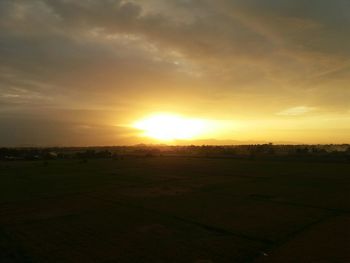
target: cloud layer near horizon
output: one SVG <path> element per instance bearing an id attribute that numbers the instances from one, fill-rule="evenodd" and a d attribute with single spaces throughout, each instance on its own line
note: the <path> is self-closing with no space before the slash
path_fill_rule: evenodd
<path id="1" fill-rule="evenodd" d="M 350 115 L 350 36 L 348 32 L 350 25 L 350 2 L 346 0 L 327 1 L 323 0 L 265 0 L 219 0 L 215 1 L 203 0 L 129 0 L 91 0 L 87 1 L 67 0 L 0 0 L 0 126 L 0 145 L 37 144 L 103 144 L 136 143 L 133 132 L 124 127 L 128 122 L 152 111 L 169 111 L 206 118 L 240 121 L 252 129 L 264 123 L 262 136 L 243 129 L 250 137 L 235 134 L 233 139 L 262 140 L 270 130 L 279 140 L 298 141 L 314 138 L 320 142 L 333 141 L 350 141 L 344 130 L 350 131 L 349 119 Z M 279 114 L 294 112 L 296 108 L 313 110 L 299 110 L 297 114 Z M 290 131 L 277 133 L 287 125 Z M 300 129 L 309 135 L 300 137 Z M 79 132 L 71 132 L 77 128 Z"/>

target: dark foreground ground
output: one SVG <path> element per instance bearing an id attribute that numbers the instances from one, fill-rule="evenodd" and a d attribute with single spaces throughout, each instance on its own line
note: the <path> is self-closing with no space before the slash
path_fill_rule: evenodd
<path id="1" fill-rule="evenodd" d="M 156 157 L 118 160 L 91 160 L 86 163 L 75 160 L 65 161 L 50 161 L 46 166 L 42 161 L 32 162 L 0 162 L 0 263 L 17 262 L 100 262 L 104 263 L 121 262 L 340 262 L 350 262 L 350 164 L 283 162 L 193 158 Z"/>

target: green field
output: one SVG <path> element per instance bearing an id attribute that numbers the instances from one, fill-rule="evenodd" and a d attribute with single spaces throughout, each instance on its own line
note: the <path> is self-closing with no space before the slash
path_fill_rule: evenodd
<path id="1" fill-rule="evenodd" d="M 338 163 L 275 162 L 271 161 L 166 157 L 128 158 L 121 160 L 90 160 L 86 163 L 75 160 L 40 162 L 0 162 L 0 262 L 100 262 L 104 263 L 121 262 L 322 262 L 350 262 L 350 165 Z"/>

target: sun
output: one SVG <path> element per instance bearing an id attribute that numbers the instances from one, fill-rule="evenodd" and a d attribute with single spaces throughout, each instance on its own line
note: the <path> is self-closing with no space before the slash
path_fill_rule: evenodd
<path id="1" fill-rule="evenodd" d="M 201 135 L 205 130 L 207 126 L 206 121 L 200 119 L 196 119 L 186 118 L 179 115 L 171 114 L 155 114 L 143 119 L 138 121 L 132 126 L 139 130 L 143 131 L 142 136 L 144 136 L 158 140 L 163 141 L 182 140 L 180 139 L 186 140 L 195 138 Z"/>

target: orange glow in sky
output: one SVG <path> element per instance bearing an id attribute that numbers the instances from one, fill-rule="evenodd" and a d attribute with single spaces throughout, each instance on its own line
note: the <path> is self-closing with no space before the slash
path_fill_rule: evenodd
<path id="1" fill-rule="evenodd" d="M 209 126 L 208 122 L 204 120 L 187 118 L 177 115 L 171 114 L 157 114 L 150 116 L 136 122 L 133 127 L 141 131 L 143 136 L 162 141 L 165 141 L 194 139 L 206 132 Z"/>

